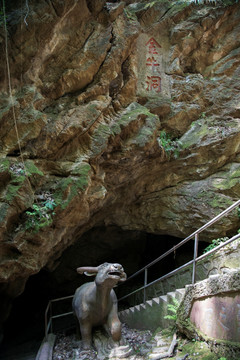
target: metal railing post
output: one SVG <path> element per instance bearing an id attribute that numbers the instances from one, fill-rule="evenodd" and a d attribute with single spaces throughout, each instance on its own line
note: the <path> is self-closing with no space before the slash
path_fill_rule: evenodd
<path id="1" fill-rule="evenodd" d="M 144 305 L 146 302 L 146 288 L 147 282 L 148 270 L 149 269 L 145 268 L 144 275 Z"/>
<path id="2" fill-rule="evenodd" d="M 53 333 L 53 328 L 52 315 L 53 317 L 52 310 L 52 302 L 51 300 L 50 307 L 50 315 L 51 329 L 51 333 Z"/>
<path id="3" fill-rule="evenodd" d="M 198 242 L 199 234 L 197 233 L 195 234 L 194 249 L 193 263 L 192 280 L 192 284 L 196 283 L 195 282 L 196 274 L 196 259 L 198 255 Z"/>
<path id="4" fill-rule="evenodd" d="M 48 332 L 48 314 L 50 303 L 50 302 L 49 300 L 45 313 L 45 338 L 47 338 Z"/>

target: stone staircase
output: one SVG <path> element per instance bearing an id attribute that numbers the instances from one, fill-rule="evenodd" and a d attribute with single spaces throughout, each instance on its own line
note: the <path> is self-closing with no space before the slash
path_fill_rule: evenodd
<path id="1" fill-rule="evenodd" d="M 173 303 L 173 298 L 180 302 L 186 292 L 184 288 L 181 289 L 176 289 L 175 291 L 167 293 L 167 295 L 156 297 L 151 300 L 147 300 L 145 304 L 144 303 L 131 307 L 128 309 L 119 312 L 119 317 L 122 322 L 127 324 L 131 328 L 142 330 L 146 330 L 150 328 L 153 330 L 155 330 L 160 327 L 161 328 L 165 328 L 169 326 L 172 321 L 164 318 L 168 314 L 168 309 L 167 305 Z"/>

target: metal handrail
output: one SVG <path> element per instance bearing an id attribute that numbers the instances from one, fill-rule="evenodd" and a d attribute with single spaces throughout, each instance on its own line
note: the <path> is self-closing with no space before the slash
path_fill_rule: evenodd
<path id="1" fill-rule="evenodd" d="M 240 237 L 240 234 L 235 235 L 235 236 L 207 253 L 202 255 L 198 258 L 198 248 L 199 234 L 204 230 L 225 216 L 234 209 L 240 205 L 240 199 L 215 217 L 197 230 L 188 236 L 179 243 L 142 268 L 129 277 L 127 281 L 135 277 L 144 271 L 144 285 L 138 289 L 120 298 L 119 301 L 120 301 L 142 290 L 144 291 L 144 297 L 143 301 L 146 302 L 146 289 L 153 284 L 162 280 L 178 272 L 189 265 L 193 264 L 192 280 L 192 284 L 196 283 L 195 282 L 196 263 L 200 260 L 207 256 L 208 256 L 223 247 Z M 178 268 L 163 276 L 157 279 L 150 283 L 147 283 L 148 268 L 154 265 L 167 256 L 173 252 L 193 238 L 195 239 L 194 246 L 194 255 L 192 260 Z"/>

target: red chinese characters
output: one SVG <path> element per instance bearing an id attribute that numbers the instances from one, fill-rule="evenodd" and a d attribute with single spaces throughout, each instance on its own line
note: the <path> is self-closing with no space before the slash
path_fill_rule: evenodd
<path id="1" fill-rule="evenodd" d="M 151 91 L 160 92 L 161 90 L 161 78 L 159 75 L 159 68 L 160 64 L 159 57 L 159 50 L 161 47 L 157 41 L 152 37 L 153 38 L 150 38 L 146 44 L 147 48 L 147 55 L 146 64 L 149 68 L 149 69 L 146 80 L 146 89 L 147 91 Z"/>
<path id="2" fill-rule="evenodd" d="M 146 90 L 148 91 L 151 90 L 155 90 L 156 92 L 160 92 L 161 90 L 161 80 L 160 76 L 147 76 L 147 80 L 146 81 L 147 86 Z"/>
<path id="3" fill-rule="evenodd" d="M 154 57 L 151 57 L 147 58 L 147 60 L 146 65 L 149 66 L 159 66 L 160 65 Z"/>
<path id="4" fill-rule="evenodd" d="M 150 38 L 148 42 L 147 41 L 146 46 L 148 46 L 148 53 L 151 54 L 158 54 L 158 52 L 157 48 L 161 48 L 161 44 L 160 46 L 159 44 L 153 37 L 151 38 Z"/>

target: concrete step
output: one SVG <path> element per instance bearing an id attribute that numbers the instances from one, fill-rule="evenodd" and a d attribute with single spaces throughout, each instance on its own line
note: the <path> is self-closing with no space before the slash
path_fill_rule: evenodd
<path id="1" fill-rule="evenodd" d="M 153 303 L 159 305 L 161 301 L 160 297 L 156 297 L 152 299 Z"/>
<path id="2" fill-rule="evenodd" d="M 151 300 L 147 300 L 146 302 L 146 306 L 151 307 L 153 306 L 153 301 Z"/>
<path id="3" fill-rule="evenodd" d="M 169 319 L 163 319 L 168 313 L 167 304 L 173 304 L 173 299 L 176 299 L 180 302 L 185 293 L 185 289 L 178 289 L 174 291 L 166 294 L 146 301 L 145 304 L 139 304 L 128 309 L 123 311 L 119 312 L 119 317 L 122 322 L 126 323 L 129 327 L 139 329 L 146 330 L 150 325 L 152 329 L 156 329 L 160 327 L 164 328 L 170 325 Z"/>
<path id="4" fill-rule="evenodd" d="M 176 298 L 176 296 L 175 292 L 168 292 L 167 295 L 167 302 L 172 304 L 173 303 L 172 299 L 175 298 Z"/>
<path id="5" fill-rule="evenodd" d="M 166 295 L 162 295 L 161 297 L 160 295 L 161 300 L 166 303 L 167 303 L 167 296 Z"/>
<path id="6" fill-rule="evenodd" d="M 185 289 L 183 287 L 182 289 L 178 289 L 175 291 L 175 295 L 176 299 L 180 302 L 182 299 L 185 293 Z"/>

